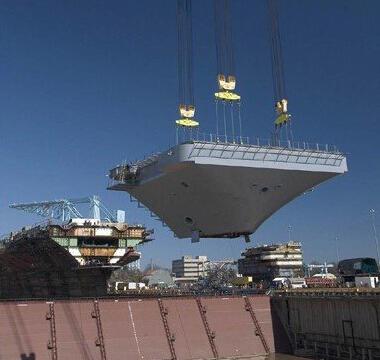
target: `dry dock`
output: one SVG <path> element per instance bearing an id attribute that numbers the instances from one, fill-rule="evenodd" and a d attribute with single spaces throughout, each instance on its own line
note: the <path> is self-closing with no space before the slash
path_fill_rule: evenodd
<path id="1" fill-rule="evenodd" d="M 380 359 L 380 289 L 343 289 L 302 289 L 276 293 L 272 298 L 272 307 L 280 317 L 290 339 L 295 354 L 320 359 L 354 359 L 369 360 Z"/>
<path id="2" fill-rule="evenodd" d="M 151 299 L 123 299 L 77 300 L 49 302 L 45 301 L 18 301 L 0 302 L 0 359 L 15 360 L 50 360 L 97 359 L 101 360 L 138 359 L 150 360 L 169 359 L 245 359 L 256 357 L 264 357 L 269 353 L 290 351 L 289 344 L 276 316 L 270 309 L 270 297 L 264 296 L 230 297 L 194 297 Z"/>

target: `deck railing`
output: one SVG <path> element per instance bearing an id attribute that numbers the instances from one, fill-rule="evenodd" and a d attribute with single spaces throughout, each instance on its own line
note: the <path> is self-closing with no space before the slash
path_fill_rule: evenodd
<path id="1" fill-rule="evenodd" d="M 284 148 L 296 150 L 303 150 L 320 151 L 334 153 L 341 153 L 336 146 L 329 144 L 313 143 L 302 141 L 287 140 L 263 138 L 255 137 L 247 137 L 224 135 L 220 135 L 209 133 L 197 133 L 188 138 L 189 139 L 184 138 L 182 143 L 201 142 L 205 142 L 227 144 L 252 145 L 254 146 L 269 147 Z"/>
<path id="2" fill-rule="evenodd" d="M 255 148 L 263 148 L 268 149 L 266 156 L 274 152 L 277 156 L 276 161 L 282 161 L 279 157 L 282 153 L 278 153 L 278 149 L 300 151 L 302 155 L 298 154 L 298 157 L 305 158 L 305 163 L 315 158 L 317 163 L 322 158 L 326 160 L 331 165 L 335 165 L 344 158 L 344 154 L 334 145 L 317 143 L 313 143 L 302 141 L 285 140 L 254 137 L 253 138 L 237 136 L 233 137 L 229 135 L 220 135 L 209 133 L 193 133 L 186 137 L 188 138 L 183 137 L 181 144 L 200 144 L 202 148 L 211 144 L 216 150 L 220 150 L 218 145 L 235 145 L 238 150 L 225 149 L 224 152 L 257 152 Z M 137 170 L 153 163 L 157 160 L 162 152 L 155 152 L 141 160 L 133 162 L 125 162 L 110 171 L 108 188 L 118 183 L 127 181 L 132 184 L 136 176 Z M 287 152 L 287 163 L 290 156 Z M 195 146 L 194 148 L 199 150 L 199 147 Z"/>

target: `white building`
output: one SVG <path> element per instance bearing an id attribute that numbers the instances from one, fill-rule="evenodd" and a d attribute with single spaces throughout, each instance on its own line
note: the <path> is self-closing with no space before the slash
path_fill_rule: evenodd
<path id="1" fill-rule="evenodd" d="M 198 256 L 194 257 L 186 255 L 179 259 L 172 261 L 172 271 L 175 275 L 175 282 L 189 283 L 194 282 L 207 275 L 207 271 L 209 266 L 209 262 L 206 256 Z"/>

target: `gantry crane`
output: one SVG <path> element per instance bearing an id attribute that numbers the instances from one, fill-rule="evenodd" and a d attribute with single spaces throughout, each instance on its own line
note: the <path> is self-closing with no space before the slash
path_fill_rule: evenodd
<path id="1" fill-rule="evenodd" d="M 78 211 L 77 205 L 82 204 L 89 204 L 89 217 L 92 218 L 102 220 L 109 222 L 117 222 L 117 215 L 105 207 L 98 196 L 94 195 L 92 196 L 74 199 L 61 199 L 49 201 L 36 202 L 26 203 L 10 204 L 10 208 L 21 210 L 47 218 L 59 220 L 63 222 L 67 221 L 73 218 L 85 218 L 79 210 Z"/>

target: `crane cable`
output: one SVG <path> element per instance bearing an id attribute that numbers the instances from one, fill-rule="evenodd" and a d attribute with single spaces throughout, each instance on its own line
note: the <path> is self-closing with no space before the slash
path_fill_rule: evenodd
<path id="1" fill-rule="evenodd" d="M 218 107 L 221 102 L 223 106 L 224 141 L 228 143 L 228 134 L 225 108 L 227 103 L 230 105 L 230 120 L 232 132 L 232 142 L 235 143 L 238 139 L 235 135 L 235 130 L 234 113 L 237 111 L 239 120 L 240 143 L 242 139 L 241 132 L 240 96 L 235 91 L 236 84 L 235 67 L 235 63 L 233 47 L 233 41 L 231 21 L 230 10 L 230 0 L 214 0 L 215 36 L 217 67 L 217 78 L 218 90 L 215 94 L 217 142 L 219 139 L 219 114 Z M 237 110 L 234 105 L 238 103 Z"/>
<path id="2" fill-rule="evenodd" d="M 270 31 L 271 57 L 274 98 L 275 108 L 277 115 L 274 123 L 275 125 L 275 136 L 276 140 L 280 140 L 281 134 L 281 129 L 284 125 L 286 129 L 286 140 L 292 140 L 291 116 L 288 112 L 288 101 L 286 92 L 284 70 L 284 64 L 282 54 L 282 45 L 277 4 L 277 0 L 268 0 Z"/>
<path id="3" fill-rule="evenodd" d="M 270 16 L 271 35 L 272 63 L 273 84 L 274 90 L 274 101 L 276 102 L 286 97 L 285 81 L 284 76 L 284 69 L 282 55 L 282 46 L 280 33 L 279 29 L 278 10 L 276 5 L 276 0 L 268 0 Z"/>
<path id="4" fill-rule="evenodd" d="M 235 74 L 235 65 L 233 48 L 232 43 L 232 32 L 231 23 L 230 8 L 230 4 L 229 0 L 214 0 L 215 24 L 215 36 L 217 59 L 217 68 L 218 74 L 231 75 Z"/>
<path id="5" fill-rule="evenodd" d="M 195 111 L 193 84 L 193 53 L 192 44 L 193 40 L 192 29 L 192 5 L 191 0 L 177 0 L 177 17 L 178 39 L 178 85 L 179 107 L 180 119 L 176 120 L 177 130 L 178 132 L 178 127 L 186 129 L 186 128 L 190 128 L 190 136 L 192 136 L 192 128 L 199 126 L 199 123 L 194 119 Z"/>

